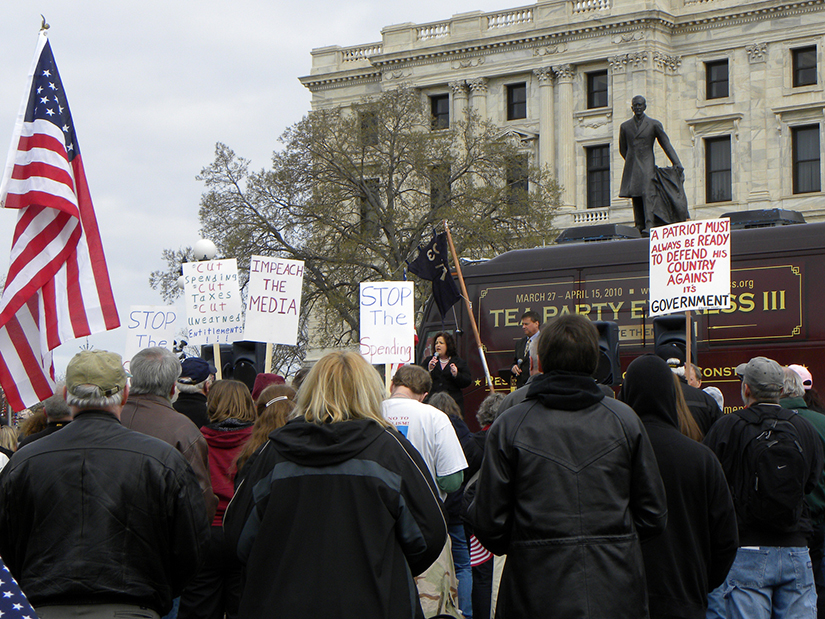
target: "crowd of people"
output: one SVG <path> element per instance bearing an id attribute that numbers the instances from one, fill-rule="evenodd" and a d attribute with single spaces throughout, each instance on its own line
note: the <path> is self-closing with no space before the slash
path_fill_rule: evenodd
<path id="1" fill-rule="evenodd" d="M 461 392 L 470 382 L 470 372 L 447 331 L 435 335 L 432 356 L 394 372 L 389 395 L 378 372 L 354 351 L 329 353 L 288 385 L 280 375 L 259 374 L 254 385 L 215 379 L 216 369 L 201 357 L 181 360 L 164 348 L 146 348 L 130 360 L 128 375 L 118 354 L 85 349 L 68 363 L 65 380 L 22 429 L 0 428 L 0 557 L 40 617 L 47 619 L 333 617 L 405 618 L 447 616 L 470 619 L 546 617 L 791 619 L 825 617 L 823 558 L 825 546 L 825 412 L 808 369 L 757 356 L 737 367 L 743 406 L 724 416 L 719 394 L 701 386 L 702 372 L 683 358 L 637 357 L 627 368 L 618 393 L 592 379 L 599 360 L 598 332 L 587 318 L 568 314 L 541 326 L 538 314 L 526 313 L 512 368 L 516 390 L 488 395 L 469 425 Z"/>

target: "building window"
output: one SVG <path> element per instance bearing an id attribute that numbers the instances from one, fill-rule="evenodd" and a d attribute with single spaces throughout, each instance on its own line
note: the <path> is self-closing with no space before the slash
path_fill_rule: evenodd
<path id="1" fill-rule="evenodd" d="M 609 144 L 590 147 L 586 147 L 587 179 L 587 208 L 597 208 L 610 206 L 610 159 Z"/>
<path id="2" fill-rule="evenodd" d="M 450 167 L 449 163 L 439 163 L 431 168 L 430 173 L 430 206 L 434 209 L 449 205 L 451 200 Z"/>
<path id="3" fill-rule="evenodd" d="M 378 144 L 378 118 L 376 112 L 372 111 L 362 111 L 359 113 L 360 129 L 360 140 L 362 146 L 374 146 Z"/>
<path id="4" fill-rule="evenodd" d="M 379 179 L 371 178 L 373 179 L 364 179 L 360 201 L 360 229 L 362 235 L 373 235 L 377 233 L 379 219 L 378 215 L 380 195 Z"/>
<path id="5" fill-rule="evenodd" d="M 730 135 L 705 139 L 706 181 L 706 203 L 729 201 L 732 200 L 731 147 Z"/>
<path id="6" fill-rule="evenodd" d="M 450 122 L 449 97 L 448 93 L 443 95 L 435 95 L 430 97 L 431 109 L 431 129 L 436 130 L 449 128 Z"/>
<path id="7" fill-rule="evenodd" d="M 521 119 L 527 117 L 526 100 L 526 83 L 506 85 L 507 97 L 507 120 Z"/>
<path id="8" fill-rule="evenodd" d="M 820 126 L 819 124 L 792 128 L 793 186 L 793 193 L 797 194 L 821 191 L 820 170 Z"/>
<path id="9" fill-rule="evenodd" d="M 526 214 L 527 208 L 527 201 L 529 189 L 528 172 L 528 156 L 524 154 L 514 156 L 506 165 L 505 177 L 507 192 L 507 201 L 514 209 L 518 213 Z"/>
<path id="10" fill-rule="evenodd" d="M 816 46 L 812 46 L 790 50 L 792 51 L 793 86 L 796 87 L 817 84 L 817 50 Z"/>
<path id="11" fill-rule="evenodd" d="M 725 98 L 729 96 L 729 74 L 728 59 L 705 63 L 706 73 L 706 99 L 712 99 Z"/>
<path id="12" fill-rule="evenodd" d="M 605 70 L 602 71 L 587 73 L 587 105 L 588 109 L 604 107 L 608 106 L 608 72 Z"/>

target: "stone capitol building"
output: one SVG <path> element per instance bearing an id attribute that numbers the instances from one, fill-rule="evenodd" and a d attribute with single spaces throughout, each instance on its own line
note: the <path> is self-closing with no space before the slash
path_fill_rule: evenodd
<path id="1" fill-rule="evenodd" d="M 648 115 L 661 121 L 685 169 L 685 188 L 692 220 L 714 218 L 724 213 L 760 209 L 799 210 L 809 222 L 825 220 L 822 143 L 825 108 L 822 67 L 825 38 L 825 0 L 538 0 L 535 4 L 488 13 L 478 11 L 458 14 L 447 20 L 421 24 L 408 23 L 384 27 L 380 41 L 351 47 L 330 46 L 313 50 L 311 74 L 300 81 L 312 92 L 312 109 L 354 105 L 364 97 L 402 85 L 415 88 L 432 111 L 434 130 L 461 116 L 468 106 L 518 140 L 529 163 L 549 166 L 564 188 L 557 224 L 559 228 L 608 223 L 633 225 L 631 199 L 618 197 L 623 161 L 619 151 L 619 126 L 631 117 L 630 104 L 634 94 L 646 96 Z M 656 147 L 657 166 L 669 166 L 666 156 Z"/>

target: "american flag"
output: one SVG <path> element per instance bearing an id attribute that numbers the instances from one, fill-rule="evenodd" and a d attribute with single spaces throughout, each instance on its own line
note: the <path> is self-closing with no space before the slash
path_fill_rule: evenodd
<path id="1" fill-rule="evenodd" d="M 35 612 L 17 583 L 10 573 L 8 569 L 0 558 L 0 618 L 5 619 L 38 619 Z"/>
<path id="2" fill-rule="evenodd" d="M 55 384 L 51 351 L 65 341 L 118 327 L 120 323 L 110 284 L 102 245 L 69 107 L 46 34 L 44 29 L 40 34 L 30 77 L 30 88 L 22 104 L 0 188 L 0 202 L 5 208 L 18 209 L 18 220 L 14 231 L 8 273 L 0 304 L 0 381 L 9 402 L 16 411 L 51 396 Z"/>

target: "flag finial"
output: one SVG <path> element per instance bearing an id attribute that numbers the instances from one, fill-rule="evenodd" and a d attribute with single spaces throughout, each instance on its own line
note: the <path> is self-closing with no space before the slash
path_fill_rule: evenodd
<path id="1" fill-rule="evenodd" d="M 41 14 L 42 21 L 40 31 L 42 32 L 47 30 L 50 28 L 50 24 L 47 23 L 45 18 L 43 14 Z"/>

